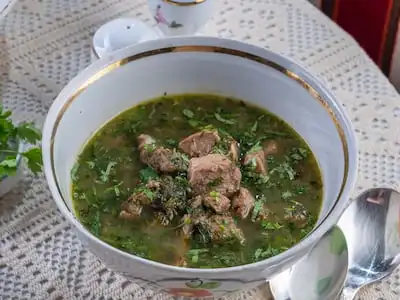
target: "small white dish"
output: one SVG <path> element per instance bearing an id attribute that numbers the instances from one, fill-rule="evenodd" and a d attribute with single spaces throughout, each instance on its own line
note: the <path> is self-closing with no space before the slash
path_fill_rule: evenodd
<path id="1" fill-rule="evenodd" d="M 157 30 L 146 24 L 136 19 L 130 18 L 118 18 L 104 24 L 98 29 L 93 37 L 92 44 L 92 60 L 100 58 L 107 54 L 126 47 L 150 40 L 158 39 L 160 36 L 157 32 Z"/>

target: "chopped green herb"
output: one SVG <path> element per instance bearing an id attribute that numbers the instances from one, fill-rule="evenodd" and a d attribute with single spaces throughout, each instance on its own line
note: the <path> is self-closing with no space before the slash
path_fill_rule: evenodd
<path id="1" fill-rule="evenodd" d="M 266 230 L 277 230 L 283 227 L 283 226 L 276 222 L 271 222 L 264 220 L 262 221 L 261 222 L 261 227 Z"/>
<path id="2" fill-rule="evenodd" d="M 119 183 L 113 187 L 114 189 L 115 194 L 118 198 L 119 197 L 121 193 L 120 188 L 120 186 L 124 183 L 122 182 Z"/>
<path id="3" fill-rule="evenodd" d="M 94 235 L 99 236 L 100 234 L 101 226 L 100 215 L 100 211 L 98 210 L 96 210 L 94 214 L 93 219 L 91 223 L 91 230 Z"/>
<path id="4" fill-rule="evenodd" d="M 254 257 L 256 261 L 258 260 L 267 258 L 278 254 L 288 249 L 287 247 L 274 248 L 270 246 L 265 250 L 260 248 L 255 251 Z"/>
<path id="5" fill-rule="evenodd" d="M 301 195 L 305 194 L 306 190 L 307 189 L 303 186 L 297 186 L 296 189 L 296 193 L 297 195 Z"/>
<path id="6" fill-rule="evenodd" d="M 268 183 L 270 178 L 268 175 L 264 175 L 259 173 L 253 170 L 251 165 L 248 166 L 245 167 L 247 168 L 242 168 L 242 180 L 246 185 L 250 185 L 259 186 L 264 185 Z"/>
<path id="7" fill-rule="evenodd" d="M 156 148 L 156 144 L 154 143 L 150 143 L 152 144 L 145 144 L 143 148 L 144 148 L 144 150 L 150 153 L 154 151 Z"/>
<path id="8" fill-rule="evenodd" d="M 258 142 L 257 143 L 249 149 L 247 153 L 251 154 L 256 153 L 262 150 L 263 150 L 261 146 L 261 144 L 262 143 Z"/>
<path id="9" fill-rule="evenodd" d="M 270 171 L 270 174 L 278 173 L 281 179 L 286 178 L 287 178 L 290 180 L 294 180 L 296 173 L 296 171 L 290 166 L 288 162 L 284 162 Z"/>
<path id="10" fill-rule="evenodd" d="M 215 191 L 211 191 L 210 194 L 210 196 L 214 198 L 218 198 L 220 196 L 219 192 Z"/>
<path id="11" fill-rule="evenodd" d="M 286 191 L 282 193 L 282 198 L 285 200 L 292 198 L 294 196 L 292 192 L 288 191 Z"/>
<path id="12" fill-rule="evenodd" d="M 200 122 L 196 120 L 190 119 L 188 122 L 190 126 L 195 128 L 199 127 L 201 123 Z"/>
<path id="13" fill-rule="evenodd" d="M 215 118 L 219 121 L 225 124 L 231 125 L 235 124 L 235 121 L 233 120 L 223 118 L 219 113 L 214 113 Z"/>
<path id="14" fill-rule="evenodd" d="M 178 142 L 176 140 L 172 139 L 167 139 L 166 142 L 167 145 L 171 147 L 175 147 L 175 149 L 178 145 Z"/>
<path id="15" fill-rule="evenodd" d="M 184 109 L 182 112 L 186 117 L 190 119 L 194 117 L 195 116 L 194 112 L 188 109 Z"/>
<path id="16" fill-rule="evenodd" d="M 263 206 L 263 202 L 265 202 L 261 199 L 259 199 L 255 202 L 254 207 L 252 212 L 251 219 L 254 223 L 255 222 L 259 214 L 260 213 Z"/>
<path id="17" fill-rule="evenodd" d="M 297 162 L 301 161 L 307 158 L 308 156 L 308 151 L 306 149 L 300 148 L 293 148 L 290 153 L 289 156 L 290 157 L 292 161 Z"/>
<path id="18" fill-rule="evenodd" d="M 77 174 L 80 165 L 79 162 L 76 162 L 72 168 L 71 171 L 71 178 L 73 181 L 77 181 L 78 179 L 78 172 Z"/>
<path id="19" fill-rule="evenodd" d="M 110 174 L 112 170 L 117 163 L 112 161 L 110 162 L 109 162 L 105 171 L 101 171 L 101 173 L 100 180 L 104 183 L 108 182 Z"/>
<path id="20" fill-rule="evenodd" d="M 192 261 L 190 262 L 197 263 L 199 261 L 199 257 L 201 254 L 209 252 L 209 249 L 191 249 L 186 253 L 186 257 Z"/>
<path id="21" fill-rule="evenodd" d="M 258 121 L 256 121 L 253 125 L 251 129 L 251 132 L 254 133 L 257 131 L 258 125 Z"/>
<path id="22" fill-rule="evenodd" d="M 139 171 L 139 175 L 142 182 L 146 183 L 150 180 L 159 178 L 158 177 L 158 173 L 152 168 L 148 166 L 148 167 L 145 168 Z"/>

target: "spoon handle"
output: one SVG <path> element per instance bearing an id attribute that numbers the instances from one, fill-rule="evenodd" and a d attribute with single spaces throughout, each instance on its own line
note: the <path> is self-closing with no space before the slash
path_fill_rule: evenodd
<path id="1" fill-rule="evenodd" d="M 355 299 L 356 295 L 359 290 L 359 288 L 345 287 L 342 292 L 338 300 L 351 300 Z"/>

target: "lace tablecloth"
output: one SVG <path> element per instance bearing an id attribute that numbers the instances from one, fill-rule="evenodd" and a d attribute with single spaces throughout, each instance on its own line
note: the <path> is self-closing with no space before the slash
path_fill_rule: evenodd
<path id="1" fill-rule="evenodd" d="M 359 181 L 355 193 L 372 186 L 381 185 L 397 187 L 400 182 L 400 164 L 396 163 L 400 158 L 400 97 L 385 77 L 353 40 L 305 0 L 212 0 L 219 4 L 213 20 L 203 29 L 202 33 L 238 39 L 265 47 L 286 55 L 302 64 L 321 77 L 338 96 L 350 114 L 355 126 L 359 140 L 361 160 Z M 19 187 L 0 201 L 0 299 L 147 299 L 153 299 L 152 293 L 141 288 L 109 270 L 83 247 L 68 224 L 61 216 L 54 204 L 43 176 L 34 177 L 25 171 L 25 176 Z M 90 40 L 95 30 L 103 23 L 119 16 L 130 15 L 152 24 L 144 0 L 18 0 L 0 25 L 0 81 L 2 101 L 6 107 L 12 109 L 16 120 L 31 120 L 42 126 L 46 112 L 55 96 L 73 76 L 90 63 Z M 359 292 L 359 299 L 400 299 L 400 271 L 390 277 Z M 242 292 L 228 299 L 267 299 L 269 294 L 267 286 L 258 290 Z M 159 295 L 153 298 L 165 298 Z"/>

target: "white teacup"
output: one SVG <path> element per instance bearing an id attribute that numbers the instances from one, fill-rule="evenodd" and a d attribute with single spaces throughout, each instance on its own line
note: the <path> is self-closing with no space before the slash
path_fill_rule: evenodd
<path id="1" fill-rule="evenodd" d="M 196 33 L 208 20 L 211 16 L 215 0 L 148 0 L 148 4 L 151 12 L 160 30 L 167 36 L 186 35 L 191 35 Z"/>

